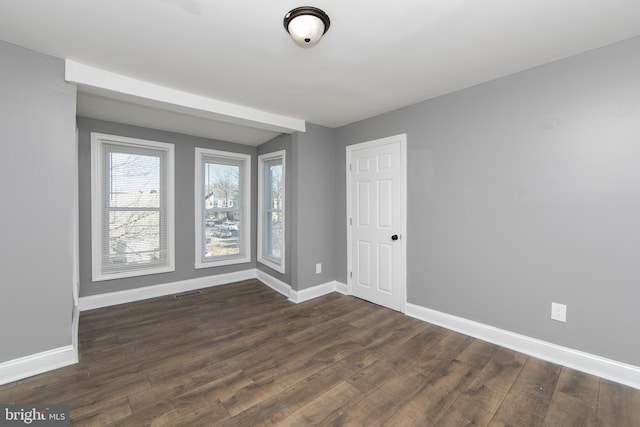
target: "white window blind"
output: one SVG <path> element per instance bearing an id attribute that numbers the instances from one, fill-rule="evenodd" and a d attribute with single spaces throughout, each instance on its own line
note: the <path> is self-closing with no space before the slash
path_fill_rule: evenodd
<path id="1" fill-rule="evenodd" d="M 173 144 L 168 144 L 92 133 L 93 179 L 92 209 L 93 233 L 93 280 L 102 280 L 174 271 L 173 240 Z"/>

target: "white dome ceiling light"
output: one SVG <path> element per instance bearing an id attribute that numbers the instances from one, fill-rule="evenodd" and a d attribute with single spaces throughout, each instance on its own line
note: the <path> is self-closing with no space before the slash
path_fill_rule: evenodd
<path id="1" fill-rule="evenodd" d="M 305 6 L 296 8 L 287 13 L 284 18 L 284 26 L 296 44 L 302 47 L 307 48 L 311 47 L 318 43 L 324 34 L 328 31 L 330 24 L 329 16 L 323 10 L 313 7 Z"/>

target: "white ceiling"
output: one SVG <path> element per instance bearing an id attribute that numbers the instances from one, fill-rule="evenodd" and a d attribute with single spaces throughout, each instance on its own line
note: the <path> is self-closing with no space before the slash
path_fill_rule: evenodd
<path id="1" fill-rule="evenodd" d="M 640 35 L 640 0 L 411 0 L 316 0 L 310 4 L 326 11 L 331 19 L 331 28 L 318 45 L 308 50 L 295 46 L 283 28 L 282 19 L 291 8 L 307 4 L 292 0 L 228 1 L 198 0 L 4 0 L 0 1 L 0 39 L 44 53 L 136 79 L 199 96 L 330 127 L 336 127 L 595 48 Z M 279 132 L 253 124 L 248 126 L 172 112 L 139 104 L 133 99 L 118 99 L 87 92 L 79 95 L 78 112 L 84 115 L 254 145 L 276 136 Z"/>

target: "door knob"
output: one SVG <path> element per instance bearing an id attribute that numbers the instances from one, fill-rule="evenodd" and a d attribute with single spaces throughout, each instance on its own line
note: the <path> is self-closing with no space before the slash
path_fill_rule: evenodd
<path id="1" fill-rule="evenodd" d="M 395 241 L 399 239 L 399 236 L 396 234 L 395 234 L 391 236 L 391 238 L 394 242 Z"/>

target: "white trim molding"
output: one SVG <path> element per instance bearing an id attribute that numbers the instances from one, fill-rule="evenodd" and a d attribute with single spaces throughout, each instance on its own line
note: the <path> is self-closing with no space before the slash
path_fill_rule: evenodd
<path id="1" fill-rule="evenodd" d="M 345 284 L 335 281 L 333 281 L 307 288 L 297 291 L 292 289 L 291 286 L 260 270 L 256 270 L 256 278 L 271 288 L 288 298 L 292 302 L 297 304 L 317 298 L 335 291 L 343 294 L 347 294 L 347 287 Z"/>
<path id="2" fill-rule="evenodd" d="M 640 367 L 627 364 L 570 348 L 537 339 L 431 309 L 417 305 L 407 303 L 406 314 L 417 319 L 440 326 L 507 348 L 544 360 L 604 378 L 621 384 L 640 389 Z"/>
<path id="3" fill-rule="evenodd" d="M 286 297 L 289 298 L 292 291 L 291 287 L 287 284 L 272 276 L 256 268 L 256 278 L 264 284 Z"/>
<path id="4" fill-rule="evenodd" d="M 6 384 L 12 382 L 53 370 L 74 364 L 78 362 L 78 358 L 75 348 L 70 345 L 23 357 L 5 362 L 0 363 L 0 385 Z"/>
<path id="5" fill-rule="evenodd" d="M 84 311 L 164 296 L 171 295 L 182 292 L 223 285 L 251 279 L 257 279 L 267 286 L 288 298 L 290 302 L 299 303 L 322 296 L 335 291 L 346 294 L 346 285 L 339 282 L 334 281 L 297 291 L 293 290 L 291 286 L 258 269 L 250 269 L 237 272 L 209 276 L 181 281 L 107 293 L 80 297 L 79 302 L 79 311 Z"/>
<path id="6" fill-rule="evenodd" d="M 341 282 L 335 281 L 335 291 L 342 294 L 346 295 L 350 295 L 348 291 L 348 285 Z"/>
<path id="7" fill-rule="evenodd" d="M 209 276 L 169 283 L 133 289 L 80 297 L 79 302 L 80 311 L 90 310 L 115 305 L 147 299 L 170 295 L 177 293 L 232 283 L 256 278 L 255 268 L 236 272 Z"/>
<path id="8" fill-rule="evenodd" d="M 297 304 L 317 298 L 328 294 L 336 291 L 336 287 L 335 282 L 330 282 L 318 285 L 308 288 L 303 289 L 298 291 L 292 290 L 290 295 L 289 300 Z"/>

